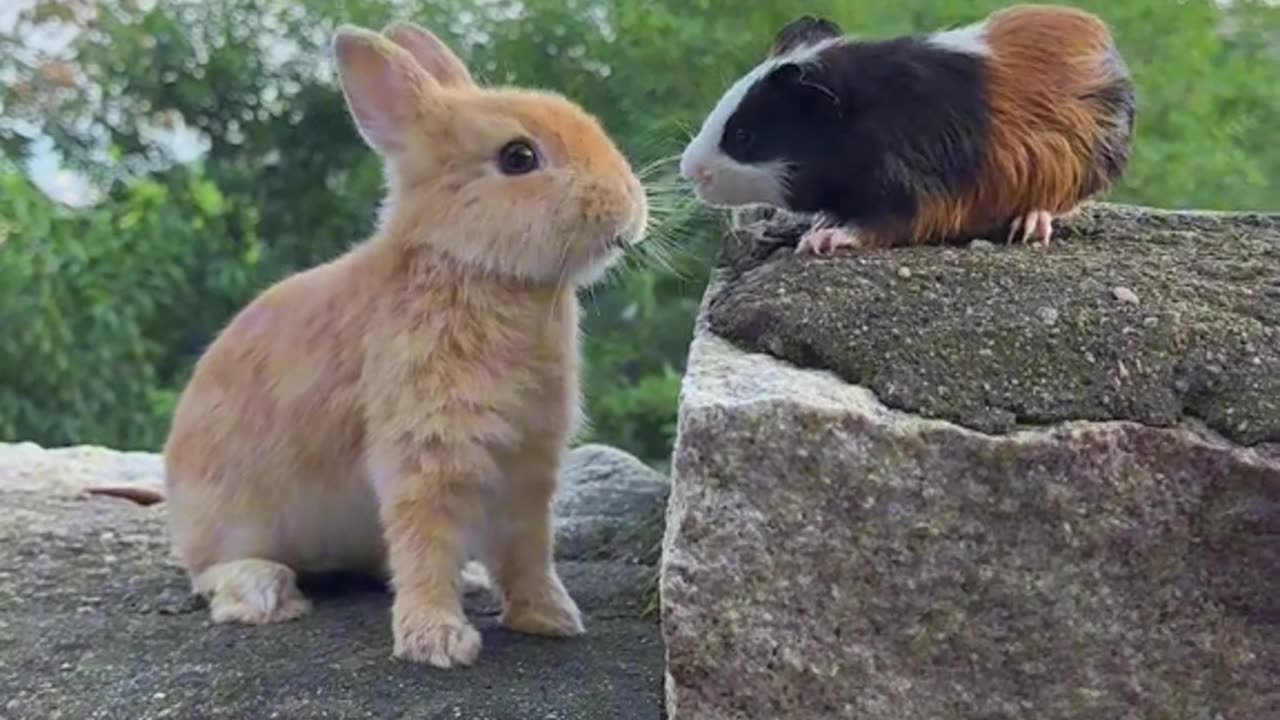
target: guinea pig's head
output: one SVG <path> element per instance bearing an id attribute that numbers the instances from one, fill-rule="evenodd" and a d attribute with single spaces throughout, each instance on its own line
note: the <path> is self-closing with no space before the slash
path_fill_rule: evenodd
<path id="1" fill-rule="evenodd" d="M 806 16 L 788 23 L 776 35 L 767 58 L 731 86 L 719 100 L 681 156 L 680 175 L 691 182 L 700 201 L 715 206 L 769 205 L 797 210 L 817 210 L 797 187 L 804 173 L 830 164 L 833 134 L 839 130 L 843 110 L 838 88 L 823 60 L 823 52 L 844 41 L 842 29 L 830 20 Z"/>
<path id="2" fill-rule="evenodd" d="M 395 23 L 381 34 L 345 25 L 335 35 L 334 50 L 346 103 L 362 136 L 385 160 L 389 193 L 382 215 L 383 234 L 426 245 L 479 272 L 537 283 L 585 283 L 593 281 L 629 247 L 640 242 L 648 222 L 647 195 L 628 162 L 594 117 L 561 95 L 531 90 L 480 87 L 461 60 L 429 31 L 408 23 Z"/>

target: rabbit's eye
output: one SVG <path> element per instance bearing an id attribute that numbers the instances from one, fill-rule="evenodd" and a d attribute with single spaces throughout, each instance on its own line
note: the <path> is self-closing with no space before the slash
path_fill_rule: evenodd
<path id="1" fill-rule="evenodd" d="M 517 140 L 508 143 L 500 150 L 498 158 L 499 169 L 506 175 L 523 175 L 538 169 L 540 162 L 537 152 L 529 142 L 522 140 Z"/>

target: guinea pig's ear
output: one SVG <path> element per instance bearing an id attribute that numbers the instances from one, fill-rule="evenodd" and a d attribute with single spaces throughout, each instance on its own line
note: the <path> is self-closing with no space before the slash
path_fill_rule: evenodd
<path id="1" fill-rule="evenodd" d="M 429 30 L 410 22 L 396 21 L 384 28 L 383 34 L 410 53 L 421 67 L 442 85 L 452 87 L 475 87 L 476 84 L 464 63 L 448 46 Z"/>
<path id="2" fill-rule="evenodd" d="M 810 105 L 831 110 L 838 116 L 843 116 L 845 109 L 839 95 L 826 84 L 822 72 L 811 65 L 795 63 L 783 63 L 770 72 L 768 79 L 776 87 L 782 88 L 790 97 L 811 101 Z"/>
<path id="3" fill-rule="evenodd" d="M 348 108 L 360 132 L 370 146 L 384 155 L 395 155 L 401 151 L 410 126 L 424 99 L 439 89 L 438 84 L 419 67 L 408 53 L 381 35 L 362 28 L 344 25 L 335 34 L 333 48 L 341 84 Z"/>
<path id="4" fill-rule="evenodd" d="M 783 26 L 776 34 L 769 52 L 768 57 L 777 57 L 797 48 L 816 44 L 825 40 L 843 36 L 843 31 L 839 25 L 829 19 L 811 16 L 802 16 Z"/>

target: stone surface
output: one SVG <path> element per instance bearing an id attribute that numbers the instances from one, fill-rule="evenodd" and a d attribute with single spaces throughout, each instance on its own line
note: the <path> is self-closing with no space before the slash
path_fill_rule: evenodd
<path id="1" fill-rule="evenodd" d="M 569 641 L 535 638 L 498 628 L 494 598 L 482 593 L 468 599 L 468 611 L 483 633 L 485 646 L 477 667 L 460 671 L 440 671 L 391 659 L 390 597 L 380 585 L 343 578 L 323 578 L 303 586 L 317 605 L 313 613 L 294 623 L 263 628 L 211 625 L 206 610 L 190 598 L 185 573 L 170 560 L 162 505 L 143 507 L 118 498 L 79 496 L 87 484 L 158 486 L 159 466 L 155 455 L 89 448 L 46 450 L 28 444 L 0 446 L 0 639 L 0 717 L 5 720 L 67 718 L 435 718 L 596 720 L 600 718 L 661 719 L 662 645 L 657 623 L 640 615 L 653 568 L 628 562 L 589 560 L 559 562 L 562 577 L 586 614 L 587 636 Z"/>
<path id="2" fill-rule="evenodd" d="M 684 382 L 661 580 L 668 713 L 676 720 L 855 718 L 862 720 L 1246 720 L 1280 717 L 1280 446 L 1274 445 L 1277 401 L 1274 299 L 1265 282 L 1278 277 L 1273 220 L 1170 217 L 1114 208 L 1088 211 L 1048 252 L 1028 248 L 918 249 L 825 261 L 733 242 L 706 298 Z M 1207 357 L 1239 358 L 1249 342 L 1261 366 L 1222 364 L 1218 381 L 1181 392 L 1176 384 L 1208 379 Z M 758 243 L 794 237 L 792 227 L 765 224 L 746 230 Z M 1196 270 L 1139 256 L 1179 255 Z M 1129 288 L 1141 305 L 1115 300 L 1114 287 Z M 1052 326 L 1036 314 L 1042 306 L 1059 312 Z M 1150 336 L 1146 317 L 1156 317 L 1165 334 Z M 1235 294 L 1210 300 L 1209 287 Z M 1076 368 L 1085 352 L 1099 361 Z M 1146 246 L 1127 233 L 1147 233 Z"/>
<path id="3" fill-rule="evenodd" d="M 707 312 L 708 327 L 746 349 L 768 353 L 804 367 L 830 369 L 850 383 L 870 388 L 889 407 L 951 421 L 987 432 L 1007 432 L 1023 424 L 1043 424 L 1078 419 L 1133 421 L 1167 427 L 1191 418 L 1243 444 L 1280 441 L 1280 215 L 1182 213 L 1093 204 L 1071 222 L 1061 222 L 1050 248 L 999 245 L 987 250 L 929 247 L 846 253 L 827 261 L 793 254 L 790 247 L 804 228 L 802 219 L 760 212 L 742 215 L 743 228 L 728 239 L 723 258 L 724 290 L 713 299 Z"/>
<path id="4" fill-rule="evenodd" d="M 661 541 L 663 517 L 669 485 L 667 478 L 656 472 L 628 453 L 604 445 L 586 445 L 573 450 L 565 462 L 556 503 L 556 554 L 561 560 L 611 559 L 656 563 Z"/>

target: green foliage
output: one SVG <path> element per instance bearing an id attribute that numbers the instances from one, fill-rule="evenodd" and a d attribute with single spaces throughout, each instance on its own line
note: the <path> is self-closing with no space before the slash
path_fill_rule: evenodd
<path id="1" fill-rule="evenodd" d="M 726 85 L 758 60 L 778 26 L 801 13 L 825 13 L 861 36 L 911 32 L 971 21 L 1006 3 L 993 0 L 783 0 L 749 3 L 722 0 L 173 0 L 41 0 L 0 41 L 0 148 L 10 161 L 0 172 L 0 437 L 53 444 L 87 442 L 154 449 L 163 440 L 168 411 L 195 358 L 231 314 L 271 281 L 335 256 L 369 232 L 383 181 L 377 160 L 355 133 L 334 83 L 327 43 L 337 23 L 373 25 L 408 17 L 441 32 L 485 81 L 555 88 L 597 113 L 644 174 L 655 200 L 654 251 L 585 295 L 586 394 L 595 440 L 618 444 L 657 464 L 669 454 L 684 356 L 721 219 L 694 206 L 672 180 L 673 158 Z M 1109 20 L 1138 81 L 1141 103 L 1135 161 L 1115 199 L 1179 207 L 1266 209 L 1280 203 L 1280 149 L 1271 141 L 1280 118 L 1280 8 L 1259 0 L 1237 1 L 1226 11 L 1210 0 L 1077 0 Z M 18 170 L 37 134 L 52 140 L 64 164 L 92 178 L 104 197 L 92 207 L 70 210 L 46 199 Z M 198 166 L 183 161 L 168 139 L 174 131 L 193 135 L 203 147 Z M 38 46 L 29 40 L 58 27 L 76 30 L 67 48 Z"/>
<path id="2" fill-rule="evenodd" d="M 17 172 L 0 173 L 0 217 L 6 218 L 0 239 L 0 327 L 5 331 L 0 353 L 0 437 L 36 439 L 48 444 L 105 443 L 128 448 L 154 448 L 160 444 L 186 366 L 174 362 L 175 351 L 191 354 L 207 340 L 208 328 L 215 328 L 254 286 L 260 250 L 254 237 L 255 215 L 222 195 L 215 185 L 190 172 L 176 171 L 167 183 L 138 179 L 104 206 L 76 213 L 56 206 Z"/>

